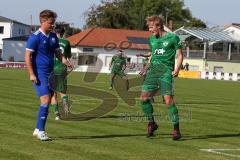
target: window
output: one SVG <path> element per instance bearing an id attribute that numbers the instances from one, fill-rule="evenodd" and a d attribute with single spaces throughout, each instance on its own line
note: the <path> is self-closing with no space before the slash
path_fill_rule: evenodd
<path id="1" fill-rule="evenodd" d="M 189 71 L 199 71 L 199 66 L 197 65 L 189 65 Z"/>
<path id="2" fill-rule="evenodd" d="M 25 30 L 26 29 L 22 28 L 22 35 L 25 35 Z"/>
<path id="3" fill-rule="evenodd" d="M 214 66 L 214 72 L 224 72 L 224 68 L 221 66 Z"/>
<path id="4" fill-rule="evenodd" d="M 0 34 L 3 34 L 4 32 L 4 27 L 2 26 L 0 26 Z"/>
<path id="5" fill-rule="evenodd" d="M 219 51 L 223 51 L 223 43 L 214 43 L 213 46 L 213 51 L 216 51 L 214 52 Z"/>
<path id="6" fill-rule="evenodd" d="M 92 48 L 83 48 L 83 52 L 93 52 L 95 50 Z"/>
<path id="7" fill-rule="evenodd" d="M 80 55 L 78 58 L 78 65 L 95 65 L 97 60 L 97 56 L 91 55 Z"/>

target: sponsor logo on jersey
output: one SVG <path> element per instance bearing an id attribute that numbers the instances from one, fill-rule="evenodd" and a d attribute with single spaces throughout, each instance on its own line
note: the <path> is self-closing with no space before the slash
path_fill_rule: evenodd
<path id="1" fill-rule="evenodd" d="M 163 55 L 165 51 L 162 47 L 161 49 L 156 49 L 154 53 L 154 54 L 159 55 Z"/>

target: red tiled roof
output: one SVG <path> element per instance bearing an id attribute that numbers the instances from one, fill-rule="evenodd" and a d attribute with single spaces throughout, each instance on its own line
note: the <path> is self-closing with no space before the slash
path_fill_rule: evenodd
<path id="1" fill-rule="evenodd" d="M 121 29 L 98 28 L 91 28 L 86 30 L 67 38 L 70 42 L 71 46 L 80 46 L 99 47 L 103 47 L 111 43 L 111 44 L 115 43 L 117 48 L 127 48 L 127 47 L 131 49 L 149 49 L 148 44 L 143 44 L 131 43 L 131 46 L 128 40 L 128 37 L 147 38 L 150 36 L 150 32 L 146 31 L 133 30 Z"/>

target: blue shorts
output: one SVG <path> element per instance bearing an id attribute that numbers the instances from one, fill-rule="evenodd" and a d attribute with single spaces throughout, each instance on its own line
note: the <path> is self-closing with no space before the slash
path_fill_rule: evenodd
<path id="1" fill-rule="evenodd" d="M 34 89 L 35 87 L 36 92 L 39 97 L 46 95 L 52 95 L 53 93 L 54 92 L 50 89 L 48 81 L 50 80 L 48 80 L 50 73 L 43 73 L 41 74 L 35 74 L 37 78 L 38 83 L 36 84 L 37 83 L 33 83 Z"/>

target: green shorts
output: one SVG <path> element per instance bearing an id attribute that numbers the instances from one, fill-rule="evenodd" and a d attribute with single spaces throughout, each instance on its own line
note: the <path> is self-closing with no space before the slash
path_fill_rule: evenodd
<path id="1" fill-rule="evenodd" d="M 150 71 L 147 72 L 146 77 L 142 86 L 142 92 L 147 91 L 145 92 L 151 91 L 160 90 L 160 94 L 163 95 L 174 95 L 173 78 L 171 72 L 159 73 L 154 72 L 150 70 Z"/>
<path id="2" fill-rule="evenodd" d="M 120 70 L 113 70 L 112 69 L 111 74 L 114 74 L 120 76 L 122 79 L 122 77 L 126 77 L 126 73 L 125 75 L 124 71 Z"/>
<path id="3" fill-rule="evenodd" d="M 55 65 L 54 68 L 54 73 L 56 80 L 56 84 L 57 82 L 55 90 L 57 92 L 63 93 L 66 93 L 67 87 L 67 69 L 66 65 L 65 65 L 59 64 L 61 65 Z"/>

